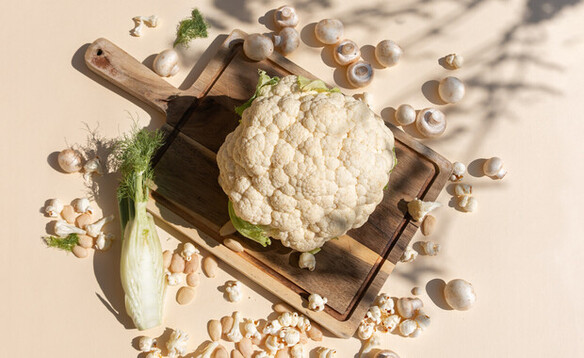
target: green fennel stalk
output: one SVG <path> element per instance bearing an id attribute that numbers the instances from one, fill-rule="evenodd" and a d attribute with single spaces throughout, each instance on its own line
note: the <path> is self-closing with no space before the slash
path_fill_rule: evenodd
<path id="1" fill-rule="evenodd" d="M 153 171 L 150 163 L 153 156 L 163 143 L 163 134 L 159 131 L 152 131 L 134 128 L 132 133 L 123 137 L 117 144 L 116 151 L 116 158 L 119 163 L 122 177 L 117 192 L 123 240 L 120 267 L 120 274 L 125 296 L 126 311 L 138 329 L 143 330 L 155 327 L 162 323 L 163 305 L 166 286 L 163 263 L 161 245 L 157 233 L 153 218 L 146 210 L 147 203 L 149 198 L 149 184 L 153 178 Z"/>

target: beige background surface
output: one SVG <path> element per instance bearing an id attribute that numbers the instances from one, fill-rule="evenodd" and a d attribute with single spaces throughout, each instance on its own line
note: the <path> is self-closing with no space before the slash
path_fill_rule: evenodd
<path id="1" fill-rule="evenodd" d="M 437 211 L 439 230 L 432 238 L 444 248 L 438 257 L 421 257 L 412 264 L 399 265 L 383 289 L 393 296 L 406 296 L 415 285 L 424 288 L 430 280 L 464 278 L 473 283 L 478 294 L 477 306 L 467 312 L 445 311 L 425 292 L 422 296 L 433 325 L 416 340 L 387 335 L 383 343 L 405 357 L 584 357 L 582 239 L 584 151 L 582 143 L 584 103 L 584 26 L 584 3 L 577 0 L 481 1 L 382 1 L 294 0 L 300 14 L 300 28 L 326 17 L 337 17 L 345 23 L 347 36 L 361 45 L 374 45 L 385 37 L 399 42 L 406 52 L 398 67 L 377 71 L 375 80 L 367 90 L 374 95 L 374 109 L 388 120 L 391 109 L 406 101 L 419 109 L 433 104 L 426 98 L 433 81 L 449 74 L 436 60 L 452 51 L 465 55 L 466 66 L 454 73 L 467 83 L 467 97 L 456 106 L 442 106 L 450 122 L 446 135 L 427 144 L 451 160 L 466 162 L 497 155 L 503 158 L 510 173 L 502 182 L 468 175 L 480 204 L 478 213 L 464 214 L 447 205 Z M 125 326 L 128 320 L 111 312 L 121 307 L 122 294 L 118 278 L 119 243 L 110 251 L 82 260 L 44 247 L 40 239 L 49 220 L 39 212 L 46 199 L 57 197 L 68 201 L 88 193 L 80 175 L 66 175 L 54 170 L 54 152 L 73 144 L 86 144 L 85 124 L 110 139 L 130 128 L 129 113 L 144 125 L 159 127 L 163 119 L 154 111 L 107 88 L 84 68 L 82 57 L 85 44 L 105 36 L 141 61 L 152 61 L 152 55 L 171 45 L 175 24 L 197 5 L 213 25 L 208 39 L 194 41 L 188 50 L 182 50 L 182 70 L 170 82 L 177 86 L 188 86 L 196 77 L 198 62 L 217 36 L 238 27 L 248 32 L 268 31 L 257 19 L 281 2 L 234 0 L 113 1 L 87 2 L 58 0 L 6 3 L 0 15 L 2 46 L 0 73 L 0 138 L 3 168 L 0 177 L 2 224 L 0 228 L 0 269 L 2 273 L 0 297 L 1 357 L 136 357 L 138 353 L 130 343 L 140 333 Z M 203 279 L 194 304 L 180 308 L 175 302 L 172 288 L 167 298 L 165 327 L 182 328 L 191 334 L 190 351 L 206 340 L 205 322 L 236 310 L 249 317 L 266 318 L 277 299 L 225 267 L 217 279 Z M 340 72 L 330 66 L 330 52 L 304 44 L 289 58 L 330 83 L 345 86 Z M 237 305 L 226 302 L 217 288 L 233 276 L 245 283 L 245 299 Z M 142 38 L 131 38 L 132 16 L 157 14 L 162 21 L 157 29 L 145 29 Z M 115 213 L 114 188 L 116 175 L 104 177 L 99 205 L 106 214 Z M 357 339 L 343 340 L 327 337 L 321 344 L 338 349 L 340 357 L 353 357 L 359 346 Z M 179 241 L 160 230 L 164 247 L 173 248 Z M 446 205 L 453 197 L 445 190 L 439 198 Z M 164 331 L 163 327 L 147 332 L 156 337 Z"/>

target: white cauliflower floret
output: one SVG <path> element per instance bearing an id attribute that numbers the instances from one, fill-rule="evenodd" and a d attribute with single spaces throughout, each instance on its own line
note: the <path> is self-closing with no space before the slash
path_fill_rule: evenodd
<path id="1" fill-rule="evenodd" d="M 286 76 L 275 85 L 261 87 L 258 96 L 243 113 L 240 125 L 227 136 L 217 155 L 217 162 L 220 170 L 219 183 L 228 196 L 238 217 L 252 224 L 269 228 L 267 233 L 287 246 L 303 253 L 320 247 L 330 239 L 345 234 L 348 230 L 362 226 L 383 198 L 383 189 L 389 181 L 389 174 L 394 165 L 394 137 L 380 117 L 376 115 L 362 102 L 337 92 L 301 91 L 297 76 Z"/>

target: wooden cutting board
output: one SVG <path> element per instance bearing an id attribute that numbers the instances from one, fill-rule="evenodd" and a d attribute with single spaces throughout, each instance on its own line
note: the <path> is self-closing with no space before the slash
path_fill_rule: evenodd
<path id="1" fill-rule="evenodd" d="M 317 256 L 317 269 L 312 272 L 298 268 L 299 255 L 274 240 L 271 246 L 264 248 L 238 235 L 234 236 L 245 246 L 244 253 L 235 253 L 221 244 L 223 239 L 217 232 L 228 220 L 227 197 L 217 183 L 218 173 L 215 156 L 226 135 L 236 128 L 239 119 L 233 109 L 248 99 L 256 89 L 258 67 L 272 76 L 301 75 L 310 78 L 315 77 L 277 53 L 262 62 L 252 62 L 243 55 L 241 43 L 245 34 L 237 29 L 230 34 L 190 89 L 178 90 L 118 47 L 105 39 L 98 39 L 87 48 L 85 59 L 88 67 L 106 79 L 164 113 L 168 122 L 162 127 L 168 134 L 167 143 L 155 159 L 155 182 L 152 195 L 155 201 L 148 206 L 151 213 L 162 223 L 191 239 L 261 286 L 278 296 L 337 336 L 348 337 L 353 334 L 402 254 L 418 227 L 407 215 L 406 203 L 416 197 L 426 200 L 434 200 L 445 185 L 451 172 L 451 163 L 433 151 L 388 123 L 395 136 L 398 165 L 391 174 L 390 185 L 382 201 L 365 225 L 336 240 L 329 241 Z M 318 293 L 329 299 L 324 312 L 313 312 L 307 309 L 306 299 L 310 293 Z"/>

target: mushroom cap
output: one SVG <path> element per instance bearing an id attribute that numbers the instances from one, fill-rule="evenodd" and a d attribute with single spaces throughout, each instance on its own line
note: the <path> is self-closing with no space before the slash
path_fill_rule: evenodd
<path id="1" fill-rule="evenodd" d="M 267 37 L 263 35 L 258 33 L 253 33 L 255 34 L 250 34 L 245 38 L 243 46 L 243 50 L 246 56 L 250 59 L 254 61 L 260 61 L 265 59 L 273 53 L 274 49 L 274 45 L 272 41 Z"/>
<path id="2" fill-rule="evenodd" d="M 440 110 L 433 108 L 426 108 L 419 112 L 416 119 L 416 126 L 419 132 L 426 137 L 437 137 L 443 134 L 446 128 L 446 124 L 447 124 L 445 116 Z"/>
<path id="3" fill-rule="evenodd" d="M 464 280 L 460 279 L 454 279 L 447 283 L 444 289 L 444 296 L 447 302 L 453 309 L 458 310 L 467 310 L 473 305 L 476 300 L 476 295 L 473 286 L 468 282 Z"/>
<path id="4" fill-rule="evenodd" d="M 279 27 L 283 28 L 290 27 L 294 27 L 297 25 L 299 20 L 296 11 L 292 6 L 285 5 L 278 8 L 274 13 L 274 21 Z"/>
<path id="5" fill-rule="evenodd" d="M 300 43 L 300 37 L 297 31 L 292 27 L 284 27 L 278 34 L 274 36 L 274 44 L 281 54 L 286 55 L 292 52 L 298 48 Z"/>
<path id="6" fill-rule="evenodd" d="M 386 67 L 390 67 L 396 65 L 400 59 L 403 53 L 403 51 L 399 45 L 393 41 L 389 40 L 383 40 L 376 45 L 375 52 L 375 56 L 378 62 L 382 65 Z"/>
<path id="7" fill-rule="evenodd" d="M 173 49 L 166 49 L 158 54 L 154 60 L 153 65 L 153 70 L 159 75 L 163 77 L 167 77 L 175 75 L 179 69 L 178 63 L 179 59 L 178 53 Z"/>
<path id="8" fill-rule="evenodd" d="M 455 77 L 450 76 L 441 80 L 439 84 L 438 89 L 439 95 L 442 100 L 448 103 L 455 103 L 459 101 L 464 97 L 465 93 L 465 86 L 463 82 L 459 79 Z"/>
<path id="9" fill-rule="evenodd" d="M 354 41 L 346 39 L 337 44 L 334 49 L 333 56 L 336 63 L 342 66 L 345 66 L 350 64 L 359 60 L 361 54 L 360 50 L 358 46 Z"/>
<path id="10" fill-rule="evenodd" d="M 411 124 L 416 120 L 416 112 L 414 108 L 410 105 L 408 104 L 401 104 L 396 110 L 395 114 L 395 118 L 398 123 L 403 126 Z"/>
<path id="11" fill-rule="evenodd" d="M 454 53 L 446 56 L 445 59 L 446 64 L 452 68 L 453 69 L 457 69 L 463 66 L 464 60 L 463 56 Z"/>
<path id="12" fill-rule="evenodd" d="M 367 62 L 363 61 L 359 61 L 353 63 L 347 67 L 347 79 L 350 84 L 355 87 L 364 87 L 371 83 L 374 74 L 372 66 Z"/>
<path id="13" fill-rule="evenodd" d="M 493 157 L 489 159 L 484 162 L 483 166 L 483 170 L 486 176 L 493 176 L 497 175 L 502 168 L 503 166 L 503 162 L 501 158 L 497 157 Z"/>
<path id="14" fill-rule="evenodd" d="M 336 19 L 326 19 L 319 21 L 315 27 L 315 35 L 318 40 L 323 43 L 330 45 L 338 43 L 341 39 L 343 35 L 344 31 L 344 27 L 341 21 Z"/>

